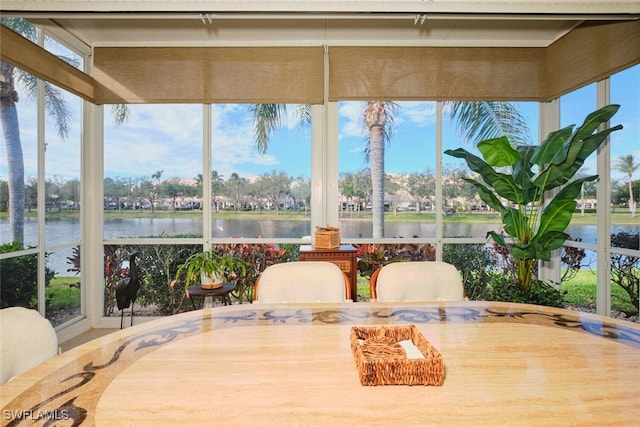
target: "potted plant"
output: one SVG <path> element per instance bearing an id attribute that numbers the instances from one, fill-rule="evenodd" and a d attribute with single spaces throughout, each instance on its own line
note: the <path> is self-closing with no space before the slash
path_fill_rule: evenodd
<path id="1" fill-rule="evenodd" d="M 196 283 L 200 283 L 203 289 L 213 289 L 221 287 L 224 282 L 232 281 L 240 274 L 246 274 L 248 264 L 241 259 L 235 257 L 230 253 L 220 253 L 213 248 L 210 250 L 194 254 L 187 258 L 183 264 L 179 265 L 176 274 L 176 280 L 180 280 L 184 277 L 186 287 Z"/>
<path id="2" fill-rule="evenodd" d="M 562 247 L 569 236 L 565 231 L 571 221 L 583 183 L 597 179 L 597 175 L 573 179 L 588 157 L 597 149 L 613 131 L 623 128 L 619 125 L 598 131 L 599 127 L 609 121 L 618 109 L 619 105 L 608 105 L 588 115 L 582 125 L 574 131 L 574 125 L 550 133 L 540 145 L 526 145 L 512 146 L 506 137 L 481 141 L 477 146 L 483 158 L 476 156 L 461 148 L 444 151 L 447 155 L 464 159 L 470 169 L 478 174 L 478 178 L 463 178 L 476 187 L 482 200 L 501 215 L 504 233 L 511 238 L 509 242 L 502 234 L 493 231 L 487 233 L 497 244 L 503 246 L 509 251 L 515 262 L 515 281 L 526 293 L 535 277 L 537 260 L 550 261 L 551 251 Z"/>

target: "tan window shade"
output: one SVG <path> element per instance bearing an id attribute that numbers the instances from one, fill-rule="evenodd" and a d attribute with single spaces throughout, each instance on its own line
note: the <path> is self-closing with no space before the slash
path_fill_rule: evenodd
<path id="1" fill-rule="evenodd" d="M 323 59 L 324 51 L 322 47 L 242 47 L 228 48 L 206 47 L 127 48 L 119 47 L 109 48 L 95 48 L 94 57 L 94 77 L 96 81 L 96 102 L 100 104 L 107 103 L 296 103 L 319 104 L 323 103 Z"/>
<path id="2" fill-rule="evenodd" d="M 547 99 L 553 99 L 578 88 L 603 79 L 619 71 L 640 63 L 640 20 L 631 22 L 597 23 L 587 23 L 575 29 L 554 43 L 547 50 L 548 82 Z"/>
<path id="3" fill-rule="evenodd" d="M 538 100 L 545 98 L 545 48 L 482 48 L 398 47 L 330 47 L 329 52 L 329 97 L 330 101 L 375 99 L 416 100 Z"/>
<path id="4" fill-rule="evenodd" d="M 0 25 L 0 59 L 38 77 L 62 88 L 89 101 L 93 101 L 94 93 L 93 78 L 79 70 L 3 25 Z"/>

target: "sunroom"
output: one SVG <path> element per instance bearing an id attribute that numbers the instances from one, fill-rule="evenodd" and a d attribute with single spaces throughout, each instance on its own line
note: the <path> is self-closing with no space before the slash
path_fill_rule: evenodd
<path id="1" fill-rule="evenodd" d="M 54 322 L 61 341 L 92 328 L 116 328 L 120 319 L 104 289 L 123 268 L 134 248 L 146 248 L 161 260 L 163 252 L 242 244 L 277 248 L 313 244 L 315 227 L 338 226 L 344 245 L 418 245 L 432 249 L 433 260 L 443 260 L 448 247 L 489 247 L 486 232 L 500 229 L 499 217 L 455 177 L 470 172 L 444 152 L 462 146 L 472 151 L 472 138 L 460 133 L 452 107 L 465 102 L 510 103 L 526 121 L 530 143 L 538 143 L 553 131 L 582 121 L 590 112 L 610 104 L 622 105 L 610 125 L 623 124 L 585 163 L 583 173 L 600 177 L 590 188 L 585 185 L 571 227 L 572 240 L 537 267 L 541 279 L 561 285 L 568 267 L 563 257 L 579 254 L 582 271 L 588 270 L 595 285 L 589 297 L 598 314 L 611 315 L 618 262 L 635 259 L 635 290 L 637 302 L 640 222 L 633 211 L 639 185 L 637 174 L 622 172 L 617 161 L 628 154 L 640 158 L 640 5 L 637 1 L 597 2 L 453 2 L 444 0 L 364 3 L 360 1 L 332 2 L 300 1 L 293 7 L 285 2 L 127 2 L 114 11 L 110 2 L 96 0 L 79 2 L 2 1 L 2 19 L 24 18 L 35 30 L 29 40 L 2 26 L 0 53 L 2 61 L 39 79 L 17 81 L 19 137 L 24 155 L 25 213 L 20 246 L 0 254 L 2 262 L 29 255 L 37 258 L 37 287 L 28 302 L 46 316 L 54 313 L 47 291 L 50 275 L 77 277 L 80 306 Z M 388 102 L 397 109 L 385 159 L 384 228 L 374 230 L 367 177 L 370 168 L 361 127 L 363 103 L 373 100 Z M 165 268 L 162 283 L 145 297 L 149 306 L 170 305 L 169 312 L 189 309 L 180 286 L 172 282 L 176 266 L 160 262 L 153 269 Z M 288 106 L 276 130 L 267 129 L 268 139 L 262 140 L 251 120 L 251 109 L 264 104 Z M 286 195 L 256 194 L 258 186 L 285 180 Z M 3 244 L 16 240 L 8 215 L 1 218 Z M 66 109 L 49 104 L 45 91 L 53 87 Z M 411 189 L 411 181 L 430 181 L 426 197 Z M 9 181 L 9 155 L 0 162 L 0 182 Z M 611 240 L 621 232 L 631 245 Z M 297 110 L 308 116 L 299 126 Z M 21 94 L 27 84 L 35 97 Z M 121 112 L 127 119 L 116 123 Z"/>

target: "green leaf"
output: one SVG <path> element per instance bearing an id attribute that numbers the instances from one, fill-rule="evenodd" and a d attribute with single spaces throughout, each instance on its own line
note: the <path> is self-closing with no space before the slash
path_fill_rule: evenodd
<path id="1" fill-rule="evenodd" d="M 572 140 L 569 146 L 566 160 L 559 164 L 550 164 L 546 169 L 542 170 L 534 180 L 534 184 L 538 187 L 546 191 L 555 188 L 568 182 L 582 166 L 584 162 L 602 143 L 612 132 L 622 129 L 620 124 L 597 133 L 582 141 Z"/>
<path id="2" fill-rule="evenodd" d="M 535 156 L 536 162 L 542 167 L 534 182 L 536 186 L 546 191 L 567 183 L 583 165 L 585 160 L 598 148 L 611 132 L 621 129 L 621 125 L 609 128 L 594 134 L 598 127 L 609 120 L 619 109 L 619 105 L 608 105 L 589 114 L 583 123 L 569 138 L 562 148 L 563 155 L 554 155 L 553 150 L 558 148 L 562 136 L 560 133 L 565 132 L 568 128 L 552 133 L 543 143 L 538 150 L 539 154 Z M 541 166 L 548 164 L 546 168 Z"/>
<path id="3" fill-rule="evenodd" d="M 491 166 L 482 159 L 470 153 L 466 150 L 459 148 L 454 150 L 446 150 L 445 154 L 464 159 L 471 170 L 480 174 L 486 183 L 493 188 L 498 195 L 516 203 L 523 203 L 525 199 L 525 194 L 516 184 L 512 175 L 500 173 L 496 172 Z"/>
<path id="4" fill-rule="evenodd" d="M 501 167 L 510 166 L 520 160 L 520 153 L 512 147 L 506 137 L 502 137 L 498 138 L 485 140 L 477 144 L 477 148 L 482 154 L 485 161 L 490 165 L 494 167 Z"/>
<path id="5" fill-rule="evenodd" d="M 481 183 L 473 179 L 469 178 L 463 177 L 463 181 L 464 180 L 475 186 L 482 201 L 486 204 L 491 208 L 502 214 L 506 209 L 502 204 L 502 203 L 494 194 L 491 190 Z"/>
<path id="6" fill-rule="evenodd" d="M 531 245 L 535 250 L 535 259 L 541 259 L 539 260 L 549 261 L 551 256 L 551 251 L 562 247 L 570 235 L 560 231 L 550 231 L 550 232 L 537 236 L 532 240 Z"/>
<path id="7" fill-rule="evenodd" d="M 489 231 L 486 236 L 491 238 L 497 243 L 502 246 L 508 247 L 508 245 L 504 238 L 504 236 L 493 231 Z"/>
<path id="8" fill-rule="evenodd" d="M 618 110 L 620 106 L 615 104 L 610 104 L 595 111 L 587 115 L 583 123 L 576 131 L 572 137 L 570 142 L 578 141 L 579 142 L 584 140 L 592 135 L 602 123 L 608 122 Z"/>
<path id="9" fill-rule="evenodd" d="M 573 125 L 551 132 L 543 142 L 535 149 L 535 154 L 531 157 L 531 162 L 537 165 L 544 165 L 550 163 L 559 163 L 566 159 L 568 147 L 566 143 L 572 133 Z"/>
<path id="10" fill-rule="evenodd" d="M 536 187 L 532 183 L 534 174 L 532 170 L 533 163 L 531 160 L 535 152 L 536 147 L 529 145 L 520 145 L 517 149 L 520 154 L 520 161 L 512 165 L 512 171 L 514 176 L 514 180 L 519 187 L 525 190 Z"/>
<path id="11" fill-rule="evenodd" d="M 538 233 L 545 233 L 549 231 L 564 231 L 569 224 L 576 207 L 577 203 L 575 200 L 568 199 L 554 200 L 554 201 L 545 208 L 541 217 Z"/>
<path id="12" fill-rule="evenodd" d="M 542 235 L 551 231 L 564 231 L 569 224 L 576 207 L 577 203 L 575 199 L 579 196 L 583 183 L 597 179 L 597 175 L 593 175 L 576 180 L 563 188 L 551 201 L 544 209 L 540 219 L 538 234 Z"/>
<path id="13" fill-rule="evenodd" d="M 530 244 L 514 244 L 511 249 L 512 256 L 516 259 L 522 260 L 527 259 L 537 259 L 536 251 L 535 247 Z"/>
<path id="14" fill-rule="evenodd" d="M 505 232 L 509 235 L 515 238 L 516 242 L 521 244 L 523 243 L 527 243 L 533 234 L 533 233 L 528 224 L 528 217 L 522 214 L 520 210 L 512 208 L 509 208 L 502 216 L 503 223 Z"/>

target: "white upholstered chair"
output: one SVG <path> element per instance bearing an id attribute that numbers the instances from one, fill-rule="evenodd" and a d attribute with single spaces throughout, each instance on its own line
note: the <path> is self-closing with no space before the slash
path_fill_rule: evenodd
<path id="1" fill-rule="evenodd" d="M 40 364 L 58 353 L 58 342 L 56 332 L 49 321 L 41 316 L 38 311 L 20 307 L 11 307 L 0 310 L 0 385 L 12 378 Z"/>
<path id="2" fill-rule="evenodd" d="M 381 302 L 442 301 L 459 301 L 464 300 L 464 289 L 461 275 L 455 266 L 444 262 L 429 261 L 419 262 L 397 262 L 386 265 L 376 271 L 372 276 L 370 282 L 371 299 Z"/>
<path id="3" fill-rule="evenodd" d="M 319 261 L 299 261 L 277 264 L 267 267 L 261 274 L 256 282 L 254 294 L 254 302 L 267 303 L 301 303 L 324 302 L 344 302 L 351 299 L 350 290 L 347 277 L 338 266 L 329 262 Z"/>

